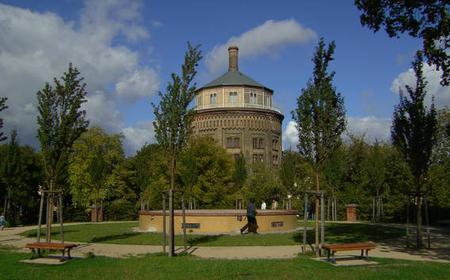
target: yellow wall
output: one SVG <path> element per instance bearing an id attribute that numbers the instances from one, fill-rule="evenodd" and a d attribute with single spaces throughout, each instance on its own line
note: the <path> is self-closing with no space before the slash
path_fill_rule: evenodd
<path id="1" fill-rule="evenodd" d="M 188 233 L 216 234 L 231 233 L 239 233 L 239 229 L 243 227 L 247 222 L 246 216 L 242 216 L 242 221 L 238 221 L 238 216 L 186 216 L 186 223 L 200 223 L 200 228 L 187 229 Z M 288 214 L 281 214 L 279 215 L 257 215 L 258 232 L 267 232 L 288 231 L 296 229 L 297 222 L 296 215 Z M 163 217 L 160 215 L 140 214 L 139 219 L 139 227 L 141 231 L 162 232 Z M 177 234 L 182 233 L 182 216 L 175 215 L 175 233 Z M 273 227 L 271 222 L 283 222 L 282 226 Z M 166 228 L 168 231 L 168 222 L 169 218 L 167 215 L 166 222 Z"/>

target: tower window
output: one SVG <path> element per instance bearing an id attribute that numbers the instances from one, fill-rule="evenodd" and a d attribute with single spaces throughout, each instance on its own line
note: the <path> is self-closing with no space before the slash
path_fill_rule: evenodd
<path id="1" fill-rule="evenodd" d="M 210 93 L 210 104 L 216 104 L 217 100 L 215 99 L 217 98 L 216 93 L 212 93 L 211 95 Z"/>
<path id="2" fill-rule="evenodd" d="M 264 162 L 264 154 L 253 154 L 253 163 L 260 162 Z"/>
<path id="3" fill-rule="evenodd" d="M 264 149 L 264 138 L 260 137 L 254 137 L 253 140 L 253 149 Z"/>
<path id="4" fill-rule="evenodd" d="M 237 103 L 237 92 L 230 92 L 229 95 L 230 103 Z"/>
<path id="5" fill-rule="evenodd" d="M 250 95 L 250 104 L 256 104 L 257 102 L 257 97 L 256 93 L 251 92 Z"/>
<path id="6" fill-rule="evenodd" d="M 240 138 L 238 137 L 227 137 L 226 140 L 226 148 L 240 148 Z"/>

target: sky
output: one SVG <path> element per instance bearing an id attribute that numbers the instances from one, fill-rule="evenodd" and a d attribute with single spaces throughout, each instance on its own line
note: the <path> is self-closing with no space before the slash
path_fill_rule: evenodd
<path id="1" fill-rule="evenodd" d="M 199 87 L 227 71 L 227 47 L 232 44 L 239 46 L 239 70 L 274 91 L 274 105 L 284 112 L 283 131 L 283 149 L 295 148 L 299 140 L 291 114 L 300 93 L 312 75 L 312 58 L 319 39 L 323 37 L 326 43 L 335 41 L 336 47 L 330 70 L 335 71 L 334 85 L 344 98 L 348 123 L 348 133 L 364 135 L 368 141 L 378 140 L 389 141 L 392 110 L 399 100 L 398 89 L 416 82 L 410 65 L 422 40 L 405 36 L 390 38 L 382 31 L 375 33 L 360 24 L 358 11 L 351 1 L 265 1 L 226 1 L 202 0 L 192 1 L 68 0 L 50 1 L 0 0 L 0 96 L 8 96 L 8 109 L 1 112 L 6 132 L 17 129 L 20 142 L 38 148 L 36 117 L 37 113 L 36 92 L 55 77 L 60 77 L 71 62 L 79 69 L 87 84 L 88 93 L 85 108 L 91 125 L 103 127 L 108 133 L 123 133 L 126 155 L 132 155 L 146 143 L 155 143 L 152 122 L 154 118 L 151 103 L 159 103 L 157 92 L 164 91 L 172 73 L 179 73 L 187 43 L 200 44 L 203 55 L 195 81 Z M 425 63 L 424 72 L 428 82 L 428 105 L 433 95 L 437 108 L 450 107 L 450 87 L 440 87 L 439 82 L 440 73 Z"/>

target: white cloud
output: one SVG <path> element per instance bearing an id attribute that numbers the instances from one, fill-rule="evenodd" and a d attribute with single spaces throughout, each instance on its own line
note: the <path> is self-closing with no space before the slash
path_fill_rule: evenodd
<path id="1" fill-rule="evenodd" d="M 283 133 L 283 140 L 285 149 L 289 149 L 296 150 L 299 142 L 298 135 L 298 130 L 297 130 L 295 121 L 290 120 Z"/>
<path id="2" fill-rule="evenodd" d="M 434 96 L 436 108 L 450 107 L 450 86 L 445 87 L 440 85 L 441 71 L 437 71 L 434 66 L 431 66 L 424 62 L 423 69 L 423 73 L 425 78 L 428 83 L 426 89 L 427 91 L 426 104 L 431 104 L 431 100 L 432 96 Z M 404 90 L 405 95 L 406 94 L 405 85 L 408 85 L 414 89 L 415 89 L 416 80 L 414 71 L 411 68 L 406 71 L 399 74 L 392 82 L 390 90 L 398 95 L 400 89 Z"/>
<path id="3" fill-rule="evenodd" d="M 6 133 L 13 128 L 18 129 L 20 139 L 26 144 L 37 146 L 36 133 L 37 128 L 36 123 L 37 107 L 36 92 L 44 86 L 45 82 L 52 82 L 53 77 L 60 77 L 70 62 L 79 69 L 88 86 L 88 102 L 85 106 L 88 117 L 93 125 L 100 125 L 110 132 L 119 133 L 123 127 L 123 121 L 117 105 L 121 97 L 134 98 L 147 97 L 155 93 L 160 84 L 158 74 L 155 69 L 139 65 L 139 53 L 118 42 L 127 42 L 148 39 L 150 35 L 140 23 L 140 2 L 112 0 L 108 1 L 91 1 L 87 0 L 78 21 L 72 22 L 65 21 L 58 15 L 51 13 L 42 13 L 6 5 L 0 4 L 0 76 L 3 80 L 0 84 L 0 94 L 8 97 L 8 110 L 2 111 Z M 117 92 L 110 91 L 117 86 Z M 127 40 L 114 40 L 121 37 Z"/>
<path id="4" fill-rule="evenodd" d="M 305 43 L 315 39 L 317 35 L 312 29 L 306 28 L 293 19 L 288 19 L 279 21 L 269 20 L 262 24 L 236 37 L 232 37 L 224 44 L 214 47 L 212 51 L 205 56 L 206 66 L 211 73 L 216 73 L 226 68 L 228 59 L 227 52 L 227 48 L 231 45 L 237 45 L 239 48 L 239 57 L 242 58 L 267 54 L 272 55 L 282 48 L 288 45 Z"/>
<path id="5" fill-rule="evenodd" d="M 379 118 L 372 116 L 367 116 L 365 117 L 348 117 L 347 131 L 351 134 L 356 136 L 360 136 L 364 135 L 366 140 L 372 142 L 376 140 L 383 141 L 389 141 L 390 137 L 391 120 L 387 118 Z"/>
<path id="6" fill-rule="evenodd" d="M 103 128 L 107 131 L 116 133 L 120 132 L 123 125 L 122 117 L 116 106 L 115 101 L 109 98 L 108 94 L 102 91 L 98 91 L 93 94 L 87 95 L 87 101 L 84 105 L 91 126 L 99 126 Z"/>
<path id="7" fill-rule="evenodd" d="M 128 75 L 122 77 L 116 85 L 116 91 L 119 96 L 122 96 L 133 100 L 134 99 L 142 97 L 149 97 L 155 94 L 159 88 L 160 84 L 158 75 L 156 71 L 152 69 L 144 68 L 146 69 L 142 69 L 136 70 Z"/>
<path id="8" fill-rule="evenodd" d="M 144 121 L 146 122 L 141 122 L 134 126 L 127 127 L 122 130 L 122 134 L 125 136 L 124 147 L 125 145 L 125 150 L 127 154 L 133 154 L 143 146 L 147 143 L 151 143 L 155 141 L 154 134 L 154 129 L 152 121 Z"/>
<path id="9" fill-rule="evenodd" d="M 387 118 L 379 118 L 372 116 L 368 116 L 364 117 L 348 117 L 347 130 L 349 134 L 357 136 L 364 136 L 367 141 L 372 142 L 376 140 L 381 141 L 389 141 L 390 135 L 391 120 Z M 298 136 L 298 132 L 295 121 L 291 120 L 286 127 L 283 133 L 284 148 L 296 150 L 297 146 L 299 142 Z M 348 135 L 343 135 L 344 139 L 348 138 Z"/>

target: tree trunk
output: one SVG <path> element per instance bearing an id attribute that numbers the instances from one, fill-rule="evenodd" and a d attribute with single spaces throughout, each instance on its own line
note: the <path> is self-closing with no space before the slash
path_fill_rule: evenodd
<path id="1" fill-rule="evenodd" d="M 186 215 L 184 198 L 184 194 L 183 193 L 181 204 L 182 202 L 182 215 L 183 233 L 183 242 L 184 250 L 188 249 L 187 248 L 186 228 Z"/>
<path id="2" fill-rule="evenodd" d="M 170 173 L 171 181 L 169 193 L 169 257 L 173 257 L 175 254 L 175 245 L 174 224 L 174 203 L 173 198 L 175 174 L 176 164 L 175 160 L 175 156 L 172 152 L 171 164 L 171 168 Z"/>
<path id="3" fill-rule="evenodd" d="M 320 254 L 319 249 L 320 251 L 319 244 L 319 212 L 320 202 L 318 194 L 320 190 L 319 174 L 316 170 L 316 185 L 315 204 L 315 246 L 316 256 L 320 256 Z"/>
<path id="4" fill-rule="evenodd" d="M 427 236 L 427 248 L 430 249 L 431 247 L 430 230 L 429 221 L 429 217 L 428 200 L 428 193 L 427 195 L 426 193 L 424 202 L 425 210 L 425 220 Z"/>
<path id="5" fill-rule="evenodd" d="M 302 246 L 303 253 L 306 253 L 307 232 L 308 212 L 308 195 L 305 191 L 304 204 L 304 221 L 303 238 L 303 248 Z"/>
<path id="6" fill-rule="evenodd" d="M 46 239 L 49 244 L 51 241 L 51 228 L 53 220 L 53 193 L 49 193 L 47 196 L 47 221 L 46 230 L 47 228 L 46 235 Z M 49 184 L 49 191 L 53 191 L 54 188 L 53 183 L 53 178 L 51 178 Z"/>
<path id="7" fill-rule="evenodd" d="M 423 240 L 422 235 L 423 237 L 422 230 L 422 198 L 420 193 L 419 191 L 416 195 L 417 199 L 416 212 L 417 219 L 416 217 L 417 224 L 416 239 L 416 245 L 418 249 L 422 248 L 423 244 Z"/>
<path id="8" fill-rule="evenodd" d="M 165 255 L 166 251 L 167 238 L 166 227 L 166 195 L 164 192 L 162 195 L 162 202 L 163 220 L 163 237 L 162 235 L 163 243 L 163 252 Z"/>

